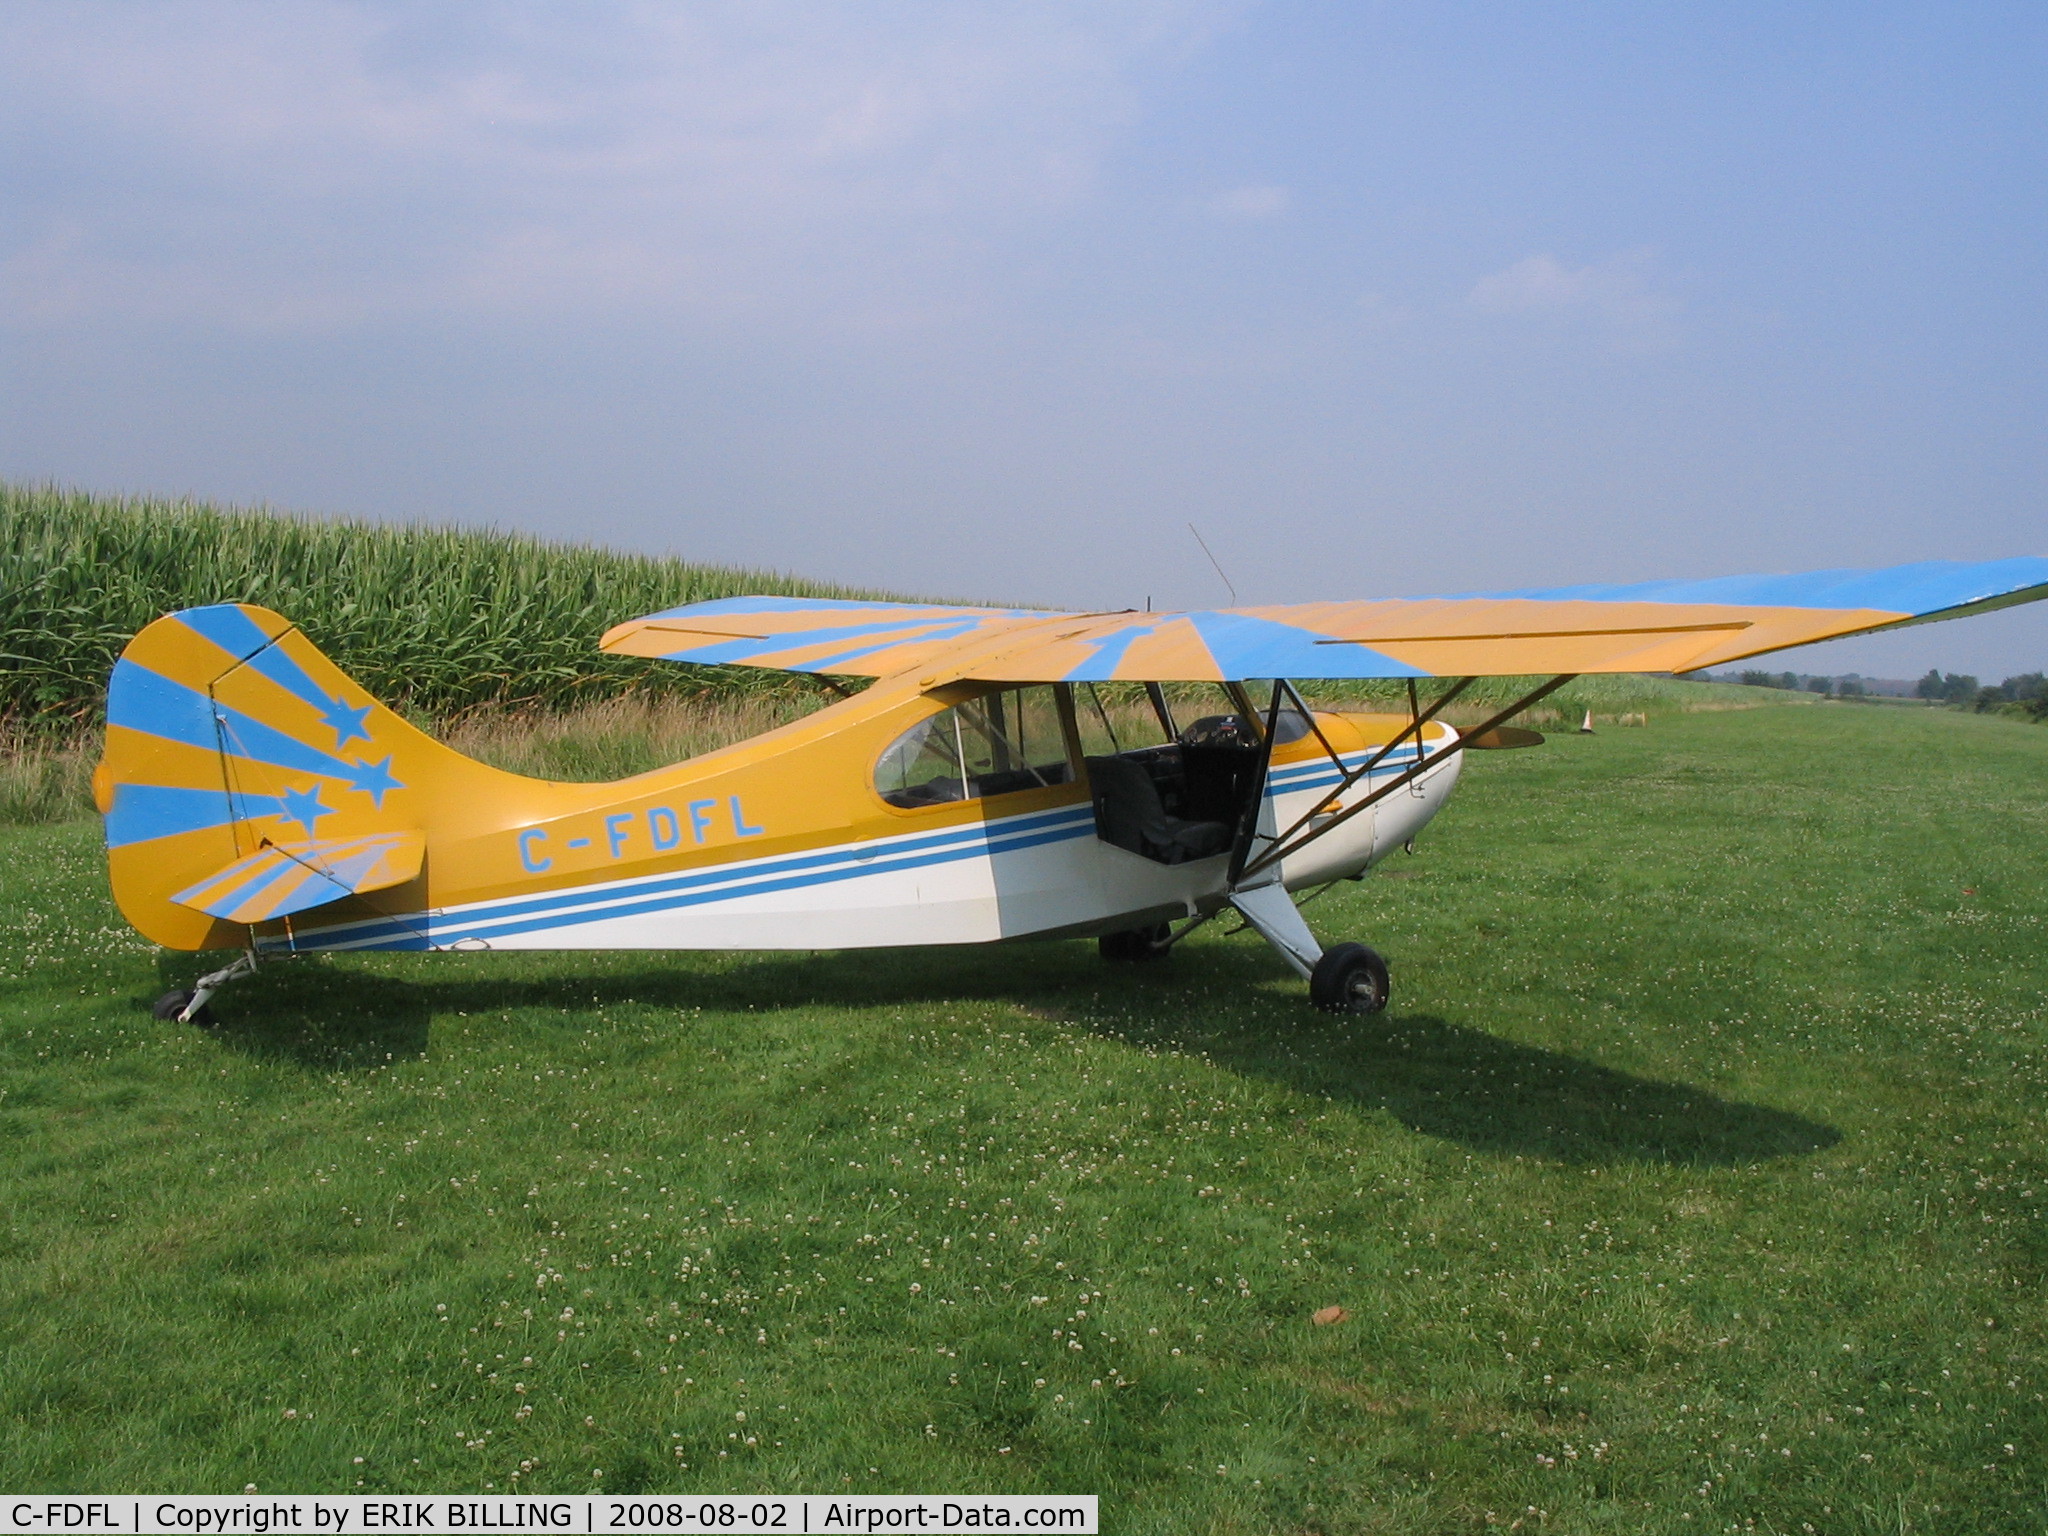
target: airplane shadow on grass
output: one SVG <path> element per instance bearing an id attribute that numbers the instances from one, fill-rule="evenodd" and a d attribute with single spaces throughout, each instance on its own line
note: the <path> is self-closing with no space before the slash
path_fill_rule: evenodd
<path id="1" fill-rule="evenodd" d="M 1426 1015 L 1394 1012 L 1378 1018 L 1337 1021 L 1277 1044 L 1269 1037 L 1203 1027 L 1154 1029 L 1123 1023 L 1101 1032 L 1138 1043 L 1197 1051 L 1218 1065 L 1324 1099 L 1384 1110 L 1412 1130 L 1476 1150 L 1591 1165 L 1633 1161 L 1698 1166 L 1739 1165 L 1811 1153 L 1839 1143 L 1839 1131 L 1794 1112 L 1724 1098 L 1697 1086 L 1647 1078 Z"/>
<path id="2" fill-rule="evenodd" d="M 415 981 L 361 971 L 344 960 L 276 965 L 231 995 L 215 1033 L 228 1048 L 317 1070 L 360 1069 L 423 1054 L 435 1018 L 554 1008 L 582 1031 L 592 1006 L 766 1013 L 811 1007 L 848 1010 L 978 1000 L 1012 1003 L 1036 1019 L 1064 1023 L 1135 1047 L 1197 1054 L 1220 1068 L 1312 1097 L 1386 1113 L 1422 1134 L 1495 1155 L 1526 1155 L 1575 1164 L 1638 1162 L 1696 1166 L 1738 1165 L 1812 1153 L 1840 1142 L 1839 1131 L 1795 1112 L 1732 1100 L 1692 1085 L 1643 1077 L 1420 1012 L 1338 1018 L 1311 1012 L 1294 979 L 1265 954 L 1222 945 L 1192 949 L 1162 965 L 1104 966 L 1088 944 L 672 958 L 448 956 L 463 974 Z M 1284 993 L 1260 986 L 1286 976 Z"/>
<path id="3" fill-rule="evenodd" d="M 295 961 L 265 967 L 256 978 L 236 983 L 214 999 L 215 1024 L 208 1033 L 228 1049 L 247 1056 L 324 1071 L 358 1070 L 425 1055 L 429 1045 L 436 990 L 396 978 Z M 190 987 L 194 975 L 216 962 L 216 957 L 178 955 L 158 959 L 159 983 L 166 989 Z"/>

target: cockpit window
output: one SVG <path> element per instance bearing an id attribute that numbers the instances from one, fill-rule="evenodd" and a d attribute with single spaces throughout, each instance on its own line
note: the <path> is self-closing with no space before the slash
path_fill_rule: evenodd
<path id="1" fill-rule="evenodd" d="M 1112 755 L 1161 745 L 1173 739 L 1157 693 L 1135 683 L 1081 683 L 1073 685 L 1073 704 L 1084 757 Z"/>
<path id="2" fill-rule="evenodd" d="M 1186 748 L 1255 748 L 1266 725 L 1266 704 L 1273 686 L 1267 682 L 1252 682 L 1244 688 L 1258 706 L 1255 722 L 1237 711 L 1237 702 L 1218 684 L 1206 682 L 1190 686 L 1175 702 L 1180 724 L 1180 742 Z M 1274 744 L 1278 749 L 1303 738 L 1316 727 L 1288 701 L 1274 721 Z"/>
<path id="3" fill-rule="evenodd" d="M 958 706 L 963 757 L 971 790 L 975 795 L 992 795 L 1067 782 L 1071 776 L 1058 708 L 1051 685 L 1001 691 Z"/>
<path id="4" fill-rule="evenodd" d="M 1070 782 L 1072 776 L 1054 690 L 1050 685 L 1006 690 L 963 703 L 917 724 L 890 746 L 876 765 L 876 787 L 888 804 L 911 808 L 1004 794 Z"/>
<path id="5" fill-rule="evenodd" d="M 1253 724 L 1240 714 L 1233 713 L 1209 715 L 1194 720 L 1180 730 L 1178 740 L 1184 746 L 1226 746 L 1255 747 L 1260 737 Z M 1285 746 L 1309 734 L 1314 727 L 1308 716 L 1292 706 L 1286 706 L 1279 711 L 1274 721 L 1274 741 L 1276 746 Z"/>
<path id="6" fill-rule="evenodd" d="M 1289 706 L 1280 710 L 1274 724 L 1274 742 L 1277 747 L 1287 745 L 1308 735 L 1314 727 L 1309 717 L 1297 708 Z"/>
<path id="7" fill-rule="evenodd" d="M 918 723 L 893 743 L 876 764 L 876 787 L 887 802 L 905 808 L 965 799 L 964 778 L 960 764 L 958 721 L 951 709 Z"/>

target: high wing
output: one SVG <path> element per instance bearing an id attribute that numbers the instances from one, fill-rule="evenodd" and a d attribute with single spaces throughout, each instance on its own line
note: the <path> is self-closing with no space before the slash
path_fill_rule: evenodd
<path id="1" fill-rule="evenodd" d="M 2025 557 L 1989 562 L 1928 562 L 1876 569 L 1179 612 L 1054 613 L 1032 610 L 748 597 L 688 605 L 616 627 L 602 641 L 606 651 L 700 663 L 742 663 L 797 671 L 885 676 L 921 670 L 925 688 L 952 681 L 1240 681 L 1251 678 L 1402 678 L 1621 672 L 1688 672 L 1828 639 L 1969 615 L 2048 597 L 2048 558 Z"/>

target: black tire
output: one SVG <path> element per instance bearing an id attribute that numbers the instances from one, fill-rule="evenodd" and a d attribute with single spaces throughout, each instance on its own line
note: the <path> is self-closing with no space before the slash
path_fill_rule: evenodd
<path id="1" fill-rule="evenodd" d="M 1327 949 L 1314 968 L 1310 981 L 1311 998 L 1316 1007 L 1329 1013 L 1372 1014 L 1386 1009 L 1392 991 L 1387 963 L 1375 950 L 1358 943 L 1342 943 Z"/>
<path id="2" fill-rule="evenodd" d="M 153 1017 L 161 1021 L 177 1021 L 195 994 L 191 989 L 179 989 L 167 993 L 158 998 L 152 1006 Z M 188 1022 L 204 1028 L 213 1026 L 216 1020 L 209 1003 L 200 1008 Z"/>
<path id="3" fill-rule="evenodd" d="M 1114 962 L 1137 962 L 1163 960 L 1170 952 L 1169 940 L 1171 932 L 1170 925 L 1162 923 L 1149 927 L 1106 934 L 1097 939 L 1101 959 Z"/>

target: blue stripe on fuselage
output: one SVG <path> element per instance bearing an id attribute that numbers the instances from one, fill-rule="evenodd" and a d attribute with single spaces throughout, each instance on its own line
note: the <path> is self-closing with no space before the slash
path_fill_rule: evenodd
<path id="1" fill-rule="evenodd" d="M 785 877 L 755 880 L 722 888 L 651 896 L 631 896 L 607 906 L 590 907 L 567 914 L 545 915 L 519 920 L 432 927 L 432 942 L 437 945 L 457 944 L 472 938 L 486 940 L 550 929 L 629 918 L 710 903 L 822 885 L 1012 851 L 1092 835 L 1091 821 L 1023 836 L 1008 836 L 982 844 L 968 843 L 906 857 L 878 856 L 868 860 Z M 411 934 L 391 941 L 348 946 L 365 949 L 408 949 L 428 947 L 426 939 Z M 300 947 L 320 947 L 310 935 L 300 934 Z"/>

